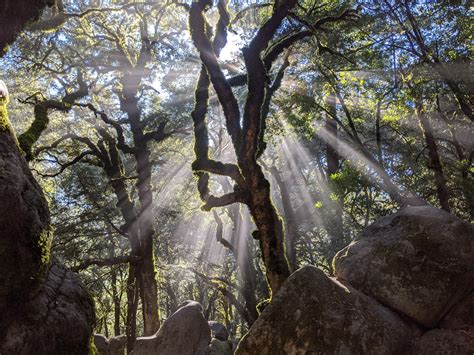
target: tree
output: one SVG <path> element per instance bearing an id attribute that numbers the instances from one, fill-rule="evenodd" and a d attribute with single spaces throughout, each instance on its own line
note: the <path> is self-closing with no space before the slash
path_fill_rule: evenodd
<path id="1" fill-rule="evenodd" d="M 123 220 L 120 231 L 129 238 L 131 249 L 130 257 L 102 261 L 103 266 L 126 262 L 130 263 L 128 287 L 128 318 L 127 325 L 128 345 L 131 350 L 136 336 L 136 314 L 139 298 L 143 305 L 144 335 L 153 335 L 160 325 L 154 250 L 155 228 L 151 209 L 154 204 L 150 179 L 153 166 L 150 156 L 152 142 L 160 143 L 177 131 L 167 128 L 169 117 L 158 109 L 153 113 L 145 104 L 154 104 L 153 87 L 148 83 L 156 66 L 155 61 L 165 57 L 168 46 L 168 27 L 163 16 L 169 7 L 167 3 L 162 5 L 154 4 L 130 4 L 109 8 L 91 8 L 74 15 L 67 13 L 69 22 L 63 21 L 57 26 L 68 41 L 48 43 L 50 47 L 39 53 L 39 58 L 29 57 L 30 62 L 53 75 L 60 82 L 65 83 L 69 74 L 67 70 L 72 61 L 83 59 L 77 75 L 79 90 L 73 93 L 66 87 L 66 95 L 60 100 L 45 99 L 36 94 L 23 101 L 34 105 L 35 118 L 30 129 L 18 137 L 30 160 L 40 154 L 57 156 L 69 143 L 76 148 L 66 150 L 70 153 L 69 160 L 57 159 L 60 170 L 48 175 L 56 176 L 73 165 L 84 162 L 100 168 L 109 181 L 116 198 Z M 74 108 L 82 117 L 89 110 L 93 119 L 88 119 L 92 127 L 92 135 L 80 134 L 77 125 L 49 145 L 33 149 L 35 144 L 48 125 L 48 110 L 53 109 L 68 112 Z M 37 41 L 44 41 L 42 21 L 29 30 L 39 33 Z M 139 38 L 130 45 L 127 37 L 128 31 L 134 31 Z M 125 21 L 115 15 L 119 11 L 134 13 Z M 83 53 L 79 53 L 74 49 L 82 46 L 89 49 Z M 157 18 L 152 21 L 145 14 L 149 10 Z M 132 197 L 134 186 L 137 190 L 137 198 Z M 109 95 L 113 95 L 115 102 L 105 99 Z M 144 96 L 148 103 L 139 102 Z M 135 186 L 130 185 L 128 181 L 135 181 Z M 98 105 L 103 105 L 106 109 L 100 110 Z M 103 79 L 108 75 L 111 80 Z"/>
<path id="2" fill-rule="evenodd" d="M 197 172 L 199 193 L 205 204 L 202 208 L 207 210 L 237 202 L 247 205 L 258 230 L 252 235 L 259 241 L 268 281 L 274 295 L 290 273 L 284 246 L 284 226 L 270 198 L 270 185 L 263 172 L 262 167 L 257 160 L 265 150 L 265 126 L 268 110 L 263 110 L 280 84 L 276 79 L 272 84 L 268 84 L 268 76 L 273 63 L 283 51 L 297 41 L 311 35 L 313 28 L 321 27 L 325 23 L 354 18 L 354 12 L 345 12 L 339 16 L 323 18 L 317 21 L 307 30 L 296 30 L 270 43 L 287 16 L 296 5 L 296 1 L 276 2 L 273 6 L 271 17 L 264 22 L 243 52 L 244 61 L 247 73 L 234 80 L 226 78 L 219 65 L 217 58 L 226 41 L 226 32 L 229 21 L 229 17 L 225 1 L 220 1 L 218 5 L 220 16 L 213 42 L 210 39 L 210 30 L 205 18 L 204 13 L 210 4 L 204 0 L 191 4 L 189 20 L 193 42 L 199 53 L 203 64 L 196 91 L 196 105 L 193 114 L 196 141 L 195 146 L 196 158 L 192 169 Z M 212 83 L 223 109 L 226 120 L 226 128 L 231 138 L 238 164 L 224 164 L 208 158 L 208 141 L 205 120 L 210 82 Z M 209 172 L 232 178 L 236 184 L 233 192 L 219 197 L 209 194 Z M 248 91 L 242 117 L 240 108 L 232 89 L 232 82 L 246 82 Z"/>

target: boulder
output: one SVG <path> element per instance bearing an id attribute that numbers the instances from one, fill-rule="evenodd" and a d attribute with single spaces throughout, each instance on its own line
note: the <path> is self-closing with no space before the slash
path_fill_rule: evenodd
<path id="1" fill-rule="evenodd" d="M 109 342 L 106 336 L 102 334 L 95 334 L 94 337 L 94 344 L 96 347 L 96 348 L 100 355 L 109 355 Z"/>
<path id="2" fill-rule="evenodd" d="M 47 273 L 47 277 L 43 284 L 34 292 L 30 294 L 27 300 L 2 314 L 1 323 L 4 327 L 0 341 L 0 354 L 88 354 L 95 316 L 93 304 L 90 296 L 81 284 L 76 274 L 53 261 Z"/>
<path id="3" fill-rule="evenodd" d="M 50 254 L 52 236 L 48 206 L 41 189 L 31 173 L 25 160 L 22 156 L 9 129 L 5 130 L 9 125 L 2 121 L 6 116 L 0 115 L 0 304 L 0 354 L 84 354 L 88 352 L 95 318 L 93 302 L 90 296 L 81 283 L 77 275 L 60 265 Z"/>
<path id="4" fill-rule="evenodd" d="M 52 238 L 49 209 L 41 188 L 32 175 L 26 162 L 17 148 L 15 139 L 7 132 L 2 130 L 2 117 L 0 112 L 0 271 L 0 314 L 6 309 L 10 309 L 14 303 L 22 303 L 28 296 L 27 290 L 32 289 L 36 284 L 40 284 L 48 269 L 50 258 L 50 246 Z"/>
<path id="5" fill-rule="evenodd" d="M 411 345 L 410 343 L 419 332 L 417 328 L 374 300 L 347 285 L 327 276 L 318 268 L 311 266 L 305 266 L 292 274 L 252 326 L 237 347 L 236 354 L 257 354 L 261 355 L 294 354 L 403 354 Z"/>
<path id="6" fill-rule="evenodd" d="M 413 355 L 472 355 L 474 352 L 474 333 L 470 333 L 463 331 L 459 331 L 443 329 L 435 329 L 427 332 L 422 336 L 416 340 L 410 352 Z"/>
<path id="7" fill-rule="evenodd" d="M 227 329 L 226 326 L 221 323 L 214 321 L 209 321 L 208 323 L 211 330 L 211 336 L 220 340 L 224 341 L 228 340 L 229 334 Z"/>
<path id="8" fill-rule="evenodd" d="M 458 330 L 469 330 L 474 333 L 474 291 L 470 295 L 455 305 L 453 307 L 444 318 L 441 323 L 439 327 L 444 328 Z"/>
<path id="9" fill-rule="evenodd" d="M 111 337 L 108 339 L 109 343 L 109 352 L 110 350 L 111 355 L 124 355 L 127 342 L 127 340 L 126 335 L 119 335 L 117 336 Z"/>
<path id="10" fill-rule="evenodd" d="M 212 338 L 210 345 L 210 350 L 209 355 L 232 355 L 233 353 L 233 347 L 231 342 L 227 341 L 220 340 L 217 338 Z"/>
<path id="11" fill-rule="evenodd" d="M 180 308 L 166 320 L 154 336 L 137 338 L 134 347 L 134 355 L 150 355 L 154 354 L 165 355 L 204 355 L 209 353 L 209 344 L 211 340 L 211 335 L 209 326 L 204 316 L 202 307 L 199 303 L 192 301 L 186 301 L 184 305 Z"/>
<path id="12" fill-rule="evenodd" d="M 347 281 L 354 287 L 390 307 L 410 317 L 428 328 L 434 328 L 447 313 L 451 307 L 470 294 L 474 287 L 474 226 L 446 212 L 430 206 L 407 207 L 396 213 L 380 219 L 367 228 L 352 243 L 337 254 L 334 259 L 335 274 L 338 279 Z"/>
<path id="13" fill-rule="evenodd" d="M 101 334 L 94 334 L 94 343 L 96 348 L 100 355 L 124 355 L 125 351 L 126 343 L 127 342 L 126 335 L 120 335 L 108 338 Z"/>

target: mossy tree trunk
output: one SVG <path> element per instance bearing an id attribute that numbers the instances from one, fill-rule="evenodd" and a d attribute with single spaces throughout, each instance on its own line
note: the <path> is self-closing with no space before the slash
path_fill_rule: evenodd
<path id="1" fill-rule="evenodd" d="M 270 197 L 270 186 L 257 159 L 263 154 L 266 145 L 264 141 L 267 117 L 271 98 L 281 83 L 284 69 L 288 64 L 288 56 L 283 67 L 275 76 L 271 72 L 274 61 L 293 44 L 314 34 L 314 28 L 320 28 L 326 24 L 340 21 L 353 20 L 358 17 L 354 11 L 348 10 L 339 15 L 320 19 L 307 29 L 300 28 L 290 35 L 274 40 L 275 35 L 282 22 L 296 5 L 297 1 L 292 0 L 275 2 L 271 16 L 264 22 L 243 52 L 247 73 L 227 80 L 219 65 L 218 57 L 226 42 L 229 19 L 226 1 L 220 0 L 217 6 L 220 15 L 213 40 L 211 40 L 211 29 L 205 18 L 204 14 L 211 2 L 202 0 L 193 2 L 189 9 L 189 22 L 193 43 L 199 52 L 203 65 L 199 78 L 195 94 L 195 108 L 192 114 L 194 125 L 196 159 L 193 164 L 193 168 L 198 178 L 198 189 L 206 210 L 235 203 L 244 203 L 248 208 L 258 230 L 252 233 L 259 242 L 268 282 L 273 294 L 277 292 L 290 273 L 290 269 L 285 252 L 285 234 L 282 221 Z M 237 160 L 236 164 L 223 163 L 209 158 L 209 139 L 206 125 L 209 91 L 211 83 L 224 112 L 226 129 L 231 138 Z M 220 196 L 213 196 L 209 189 L 209 173 L 227 176 L 235 182 L 234 191 Z M 241 86 L 247 84 L 248 93 L 242 115 L 239 104 L 232 90 L 232 86 Z"/>
<path id="2" fill-rule="evenodd" d="M 244 202 L 249 208 L 258 230 L 254 235 L 259 241 L 267 277 L 271 290 L 276 293 L 290 273 L 285 253 L 283 224 L 270 198 L 270 185 L 264 175 L 261 167 L 257 162 L 257 153 L 262 119 L 261 114 L 265 96 L 265 84 L 267 72 L 261 58 L 261 52 L 265 49 L 281 22 L 296 2 L 291 0 L 280 6 L 275 6 L 274 14 L 262 27 L 244 54 L 249 80 L 248 86 L 249 90 L 243 118 L 243 128 L 240 127 L 240 109 L 230 86 L 219 67 L 217 58 L 226 41 L 226 32 L 229 20 L 225 1 L 220 1 L 218 5 L 220 16 L 213 44 L 208 36 L 208 26 L 203 13 L 207 4 L 203 1 L 192 3 L 190 10 L 190 27 L 194 43 L 199 52 L 204 65 L 201 73 L 196 92 L 196 106 L 193 115 L 196 137 L 196 160 L 193 164 L 194 171 L 199 171 L 199 191 L 206 204 L 203 209 L 227 205 L 234 202 Z M 227 131 L 231 137 L 238 161 L 238 165 L 224 164 L 209 159 L 207 130 L 205 126 L 208 93 L 210 82 L 213 86 L 225 113 Z M 208 185 L 209 176 L 207 172 L 212 172 L 233 177 L 237 184 L 233 192 L 220 197 L 211 196 Z"/>
<path id="3" fill-rule="evenodd" d="M 330 262 L 335 254 L 345 246 L 344 238 L 343 215 L 343 198 L 339 192 L 335 178 L 340 169 L 339 140 L 338 130 L 336 120 L 332 117 L 337 117 L 336 96 L 333 91 L 329 93 L 326 102 L 331 115 L 327 115 L 325 124 L 326 142 L 326 156 L 327 166 L 326 171 L 327 183 L 330 189 L 329 190 L 332 196 L 327 196 L 327 200 L 329 204 L 328 219 L 326 227 L 330 238 L 330 249 L 331 253 L 328 258 Z"/>

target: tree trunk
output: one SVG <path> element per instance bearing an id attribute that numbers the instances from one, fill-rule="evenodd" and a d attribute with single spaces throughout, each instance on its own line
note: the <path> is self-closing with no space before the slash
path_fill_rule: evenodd
<path id="1" fill-rule="evenodd" d="M 117 284 L 117 266 L 113 264 L 110 268 L 111 282 L 111 288 L 114 316 L 114 335 L 116 336 L 120 335 L 120 299 L 118 295 Z M 116 255 L 115 254 L 115 247 L 113 243 L 113 238 L 111 225 L 107 223 L 107 232 L 108 238 L 110 242 L 109 249 L 109 258 L 113 259 Z"/>
<path id="2" fill-rule="evenodd" d="M 285 222 L 286 230 L 285 241 L 286 253 L 290 266 L 291 272 L 295 272 L 298 267 L 296 251 L 296 245 L 298 234 L 295 215 L 291 202 L 290 192 L 288 188 L 287 184 L 283 179 L 280 173 L 277 168 L 273 166 L 271 169 L 271 171 L 279 188 L 282 201 L 284 216 L 285 214 Z"/>
<path id="3" fill-rule="evenodd" d="M 132 132 L 135 150 L 136 170 L 138 177 L 136 184 L 140 203 L 140 210 L 138 216 L 138 222 L 140 231 L 141 253 L 143 260 L 140 268 L 141 276 L 139 280 L 140 292 L 143 306 L 144 336 L 154 335 L 160 327 L 156 273 L 154 262 L 154 240 L 155 230 L 153 224 L 153 216 L 152 212 L 153 202 L 153 194 L 151 188 L 151 171 L 150 152 L 147 146 L 147 142 L 144 137 L 143 124 L 141 120 L 141 113 L 136 96 L 139 82 L 133 82 L 138 79 L 133 76 L 126 76 L 122 79 L 123 87 L 121 102 L 122 109 L 128 114 L 128 122 Z"/>
<path id="4" fill-rule="evenodd" d="M 330 263 L 336 253 L 346 245 L 344 245 L 343 224 L 343 202 L 341 197 L 337 192 L 337 187 L 333 179 L 334 175 L 339 172 L 340 161 L 337 123 L 332 117 L 336 117 L 337 117 L 336 100 L 336 96 L 334 92 L 331 92 L 326 101 L 332 116 L 327 115 L 326 120 L 325 128 L 326 138 L 326 153 L 327 167 L 326 174 L 329 189 L 328 194 L 333 194 L 333 196 L 329 195 L 327 199 L 329 206 L 329 212 L 327 226 L 327 230 L 330 237 L 330 254 L 328 260 Z M 332 198 L 337 197 L 335 200 Z"/>
<path id="5" fill-rule="evenodd" d="M 449 212 L 450 211 L 449 202 L 449 192 L 447 188 L 442 166 L 430 121 L 428 117 L 423 110 L 422 104 L 418 102 L 416 109 L 420 124 L 422 130 L 426 141 L 429 159 L 429 168 L 434 172 L 436 189 L 439 202 L 440 202 L 441 208 Z"/>
<path id="6" fill-rule="evenodd" d="M 378 100 L 376 106 L 376 120 L 375 125 L 376 123 L 375 133 L 376 137 L 377 155 L 379 163 L 382 167 L 384 166 L 383 159 L 382 145 L 381 138 L 381 129 L 380 125 L 381 119 L 381 102 L 382 101 Z"/>
<path id="7" fill-rule="evenodd" d="M 246 239 L 245 244 L 246 249 L 242 250 L 238 247 L 234 249 L 234 257 L 236 260 L 240 273 L 242 289 L 242 294 L 249 317 L 247 323 L 249 328 L 258 317 L 256 292 L 257 274 L 253 258 L 253 254 L 250 245 L 250 241 Z M 238 245 L 242 242 L 236 239 L 245 235 L 247 239 L 250 238 L 250 231 L 243 230 L 244 227 L 242 221 L 243 216 L 240 211 L 241 206 L 233 206 L 229 208 L 231 212 L 230 214 L 234 227 L 234 232 L 233 245 Z"/>
<path id="8" fill-rule="evenodd" d="M 135 268 L 131 263 L 129 266 L 129 272 L 127 282 L 127 314 L 126 325 L 127 347 L 127 353 L 131 353 L 133 349 L 136 338 L 136 320 L 138 304 L 138 288 Z"/>
<path id="9" fill-rule="evenodd" d="M 273 295 L 275 295 L 290 274 L 290 270 L 285 251 L 283 223 L 274 206 L 271 200 L 270 193 L 270 185 L 264 175 L 261 167 L 255 161 L 241 169 L 244 175 L 250 183 L 249 190 L 252 191 L 249 201 L 249 208 L 258 230 L 254 235 L 259 242 L 266 271 L 266 277 L 270 286 Z"/>

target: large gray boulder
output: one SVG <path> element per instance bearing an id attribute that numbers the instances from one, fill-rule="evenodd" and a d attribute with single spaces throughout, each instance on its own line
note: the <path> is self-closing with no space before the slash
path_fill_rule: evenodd
<path id="1" fill-rule="evenodd" d="M 334 259 L 335 273 L 338 279 L 347 281 L 354 287 L 390 307 L 410 317 L 428 328 L 434 328 L 453 306 L 472 292 L 474 285 L 474 226 L 446 212 L 430 206 L 408 207 L 396 213 L 380 219 L 366 229 L 352 243 L 337 254 Z"/>
<path id="2" fill-rule="evenodd" d="M 2 131 L 2 127 L 6 127 L 9 123 L 2 124 L 3 117 L 0 112 L 0 271 L 0 315 L 6 309 L 11 309 L 13 305 L 25 301 L 29 294 L 25 291 L 33 288 L 46 274 L 50 260 L 50 246 L 52 238 L 49 209 L 41 188 L 32 175 L 26 162 L 20 154 L 14 139 L 8 131 Z"/>
<path id="3" fill-rule="evenodd" d="M 202 307 L 199 303 L 192 301 L 185 301 L 187 302 L 166 320 L 154 336 L 137 338 L 134 347 L 134 355 L 174 355 L 178 354 L 183 355 L 207 355 L 209 352 L 209 344 L 211 340 L 211 334 L 209 325 L 204 317 Z"/>
<path id="4" fill-rule="evenodd" d="M 416 355 L 470 355 L 474 354 L 474 333 L 469 333 L 465 331 L 460 331 L 444 329 L 435 329 L 427 332 L 421 337 L 416 340 L 409 354 Z"/>
<path id="5" fill-rule="evenodd" d="M 402 354 L 411 346 L 410 342 L 419 334 L 418 329 L 372 299 L 349 286 L 340 283 L 334 279 L 327 276 L 320 270 L 312 266 L 305 266 L 291 275 L 269 305 L 265 309 L 238 345 L 236 354 L 257 354 L 261 355 L 300 354 Z"/>

